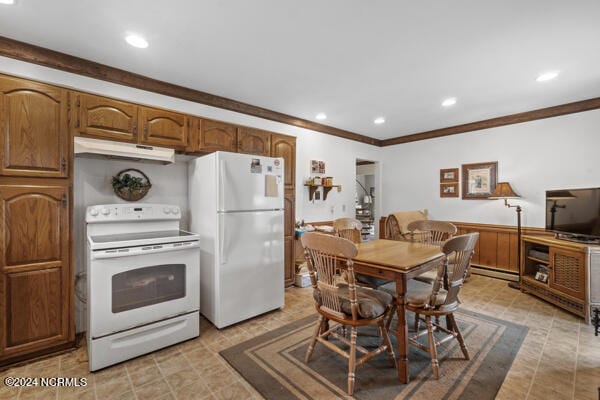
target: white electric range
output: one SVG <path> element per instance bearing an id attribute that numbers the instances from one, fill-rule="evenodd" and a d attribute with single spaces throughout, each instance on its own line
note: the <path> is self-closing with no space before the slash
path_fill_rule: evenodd
<path id="1" fill-rule="evenodd" d="M 195 337 L 199 336 L 199 236 L 179 229 L 181 212 L 178 206 L 159 204 L 107 204 L 88 207 L 86 211 L 87 243 L 88 321 L 87 334 L 90 372 Z"/>

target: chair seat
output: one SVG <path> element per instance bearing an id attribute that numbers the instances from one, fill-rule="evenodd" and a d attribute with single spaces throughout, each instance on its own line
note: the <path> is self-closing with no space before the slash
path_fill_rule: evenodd
<path id="1" fill-rule="evenodd" d="M 415 280 L 410 280 L 407 288 L 407 292 L 405 296 L 407 304 L 413 307 L 424 308 L 432 305 L 436 307 L 445 303 L 447 291 L 441 288 L 435 297 L 435 301 L 431 304 L 432 288 L 431 284 L 425 283 Z"/>
<path id="2" fill-rule="evenodd" d="M 432 269 L 417 276 L 413 279 L 426 283 L 433 284 L 437 277 L 437 269 Z M 453 268 L 456 263 L 456 253 L 454 253 L 449 256 L 448 263 L 448 275 L 452 275 Z"/>
<path id="3" fill-rule="evenodd" d="M 359 317 L 365 319 L 371 319 L 376 318 L 384 314 L 393 301 L 393 297 L 388 293 L 378 290 L 356 286 L 356 289 Z M 338 291 L 338 295 L 341 300 L 342 311 L 347 315 L 351 315 L 351 304 L 348 285 L 344 284 L 340 284 Z M 321 303 L 316 290 L 313 297 L 320 305 Z"/>

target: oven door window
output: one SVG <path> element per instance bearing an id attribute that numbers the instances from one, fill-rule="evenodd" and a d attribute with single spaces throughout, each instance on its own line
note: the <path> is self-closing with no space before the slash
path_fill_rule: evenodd
<path id="1" fill-rule="evenodd" d="M 112 276 L 112 313 L 118 313 L 168 301 L 185 297 L 185 264 L 167 264 L 140 268 L 120 273 Z"/>

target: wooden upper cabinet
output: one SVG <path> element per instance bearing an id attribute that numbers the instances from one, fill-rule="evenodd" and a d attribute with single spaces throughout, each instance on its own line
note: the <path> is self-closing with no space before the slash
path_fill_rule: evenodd
<path id="1" fill-rule="evenodd" d="M 198 119 L 197 134 L 197 145 L 194 151 L 196 151 L 208 153 L 216 151 L 222 151 L 235 152 L 237 144 L 237 126 L 229 123 L 218 121 L 203 119 Z"/>
<path id="2" fill-rule="evenodd" d="M 94 95 L 82 94 L 72 94 L 76 97 L 73 120 L 75 135 L 87 136 L 101 139 L 122 141 L 129 142 L 137 142 L 138 106 L 134 104 Z"/>
<path id="3" fill-rule="evenodd" d="M 181 149 L 185 149 L 188 143 L 188 119 L 187 115 L 170 111 L 140 106 L 140 125 L 143 130 L 143 135 L 140 141 L 142 143 L 159 146 L 172 147 Z"/>
<path id="4" fill-rule="evenodd" d="M 0 245 L 4 250 L 0 257 L 0 297 L 1 310 L 0 315 L 0 359 L 13 357 L 30 353 L 73 340 L 74 334 L 71 315 L 72 299 L 71 283 L 73 279 L 69 262 L 69 188 L 65 182 L 47 185 L 34 183 L 27 181 L 20 185 L 0 184 Z"/>
<path id="5" fill-rule="evenodd" d="M 262 156 L 270 156 L 270 148 L 271 134 L 272 133 L 256 129 L 244 127 L 240 127 L 237 140 L 237 152 L 247 154 L 252 154 Z"/>
<path id="6" fill-rule="evenodd" d="M 296 148 L 296 138 L 291 136 L 272 134 L 271 137 L 271 151 L 270 153 L 271 157 L 282 157 L 284 160 L 284 183 L 286 189 L 291 189 L 295 187 Z"/>
<path id="7" fill-rule="evenodd" d="M 68 100 L 66 90 L 53 86 L 10 77 L 0 76 L 0 161 L 0 175 L 9 176 L 67 177 L 69 169 Z"/>

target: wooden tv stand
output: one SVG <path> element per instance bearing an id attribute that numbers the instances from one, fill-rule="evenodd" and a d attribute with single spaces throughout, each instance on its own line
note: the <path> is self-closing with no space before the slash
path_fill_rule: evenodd
<path id="1" fill-rule="evenodd" d="M 523 235 L 522 240 L 522 250 L 520 274 L 522 291 L 534 295 L 583 318 L 589 323 L 593 308 L 600 308 L 600 246 L 573 242 L 545 236 L 537 236 Z"/>

